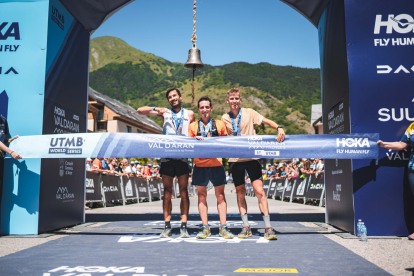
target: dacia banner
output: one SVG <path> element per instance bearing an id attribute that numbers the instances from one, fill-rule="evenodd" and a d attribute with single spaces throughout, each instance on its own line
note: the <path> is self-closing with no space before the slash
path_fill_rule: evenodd
<path id="1" fill-rule="evenodd" d="M 309 158 L 344 159 L 378 159 L 378 147 L 376 142 L 379 138 L 379 134 L 350 134 L 328 135 L 288 135 L 282 143 L 277 142 L 277 136 L 268 135 L 262 136 L 233 136 L 206 138 L 203 140 L 182 136 L 143 134 L 119 133 L 90 133 L 88 134 L 65 134 L 30 136 L 20 137 L 11 144 L 11 149 L 17 152 L 24 158 L 76 158 L 99 157 L 122 157 L 129 158 L 134 157 L 157 158 L 259 158 Z"/>

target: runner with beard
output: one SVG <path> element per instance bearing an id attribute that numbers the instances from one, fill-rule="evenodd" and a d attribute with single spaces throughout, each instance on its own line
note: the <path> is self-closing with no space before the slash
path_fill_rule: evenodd
<path id="1" fill-rule="evenodd" d="M 247 238 L 253 235 L 249 225 L 247 213 L 247 206 L 245 198 L 246 193 L 245 184 L 245 171 L 247 171 L 259 203 L 259 207 L 265 223 L 265 232 L 264 237 L 269 240 L 274 240 L 278 239 L 270 225 L 270 221 L 267 198 L 263 190 L 262 170 L 258 158 L 230 158 L 229 163 L 230 169 L 232 173 L 237 195 L 237 200 L 240 213 L 243 223 L 243 227 L 237 238 Z M 248 108 L 240 108 L 242 97 L 239 89 L 233 88 L 227 92 L 227 97 L 226 102 L 229 104 L 230 112 L 222 116 L 222 120 L 225 124 L 229 136 L 256 135 L 254 125 L 258 125 L 265 124 L 278 131 L 277 141 L 280 142 L 284 141 L 285 135 L 283 128 L 272 121 L 263 117 L 263 116 L 252 109 Z"/>
<path id="2" fill-rule="evenodd" d="M 167 238 L 171 236 L 171 222 L 172 202 L 171 202 L 173 182 L 174 178 L 177 177 L 178 181 L 181 199 L 180 207 L 181 211 L 181 218 L 180 237 L 185 238 L 189 238 L 187 227 L 187 221 L 189 210 L 189 198 L 187 189 L 189 173 L 187 158 L 162 158 L 160 172 L 164 187 L 163 210 L 164 214 L 165 226 L 164 231 L 160 234 L 160 238 Z M 171 108 L 150 107 L 148 106 L 139 108 L 137 112 L 142 115 L 159 116 L 163 119 L 163 135 L 178 135 L 188 136 L 188 131 L 190 123 L 194 121 L 194 111 L 184 109 L 181 105 L 182 99 L 181 92 L 175 88 L 167 89 L 166 96 L 171 107 Z"/>
<path id="3" fill-rule="evenodd" d="M 214 185 L 217 202 L 217 207 L 220 219 L 219 236 L 228 239 L 232 239 L 235 237 L 226 226 L 227 205 L 224 192 L 226 181 L 226 176 L 221 158 L 194 158 L 194 164 L 192 184 L 193 185 L 197 186 L 198 196 L 198 206 L 199 212 L 203 225 L 195 238 L 203 239 L 211 236 L 211 231 L 208 222 L 208 210 L 206 198 L 207 196 L 207 186 L 210 181 Z M 189 136 L 194 137 L 198 140 L 204 140 L 205 137 L 227 136 L 226 127 L 223 122 L 214 120 L 210 117 L 213 109 L 210 97 L 204 96 L 198 100 L 198 110 L 202 118 L 197 122 L 190 123 Z"/>

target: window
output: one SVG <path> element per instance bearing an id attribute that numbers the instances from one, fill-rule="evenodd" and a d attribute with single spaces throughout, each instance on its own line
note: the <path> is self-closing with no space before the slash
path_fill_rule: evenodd
<path id="1" fill-rule="evenodd" d="M 97 114 L 97 120 L 103 120 L 104 114 L 104 109 L 99 109 L 98 113 Z"/>
<path id="2" fill-rule="evenodd" d="M 104 124 L 100 123 L 97 124 L 97 129 L 99 130 L 103 130 L 104 128 Z"/>
<path id="3" fill-rule="evenodd" d="M 128 133 L 132 133 L 132 128 L 130 126 L 126 126 L 126 132 Z"/>
<path id="4" fill-rule="evenodd" d="M 141 130 L 137 129 L 137 133 L 140 133 L 140 131 Z"/>

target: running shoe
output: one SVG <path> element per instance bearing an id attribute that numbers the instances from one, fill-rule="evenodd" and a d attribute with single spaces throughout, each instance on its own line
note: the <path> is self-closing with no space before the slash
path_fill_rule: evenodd
<path id="1" fill-rule="evenodd" d="M 188 238 L 190 237 L 188 233 L 187 228 L 180 228 L 180 237 L 183 238 Z"/>
<path id="2" fill-rule="evenodd" d="M 252 234 L 250 226 L 243 226 L 242 231 L 238 234 L 238 238 L 247 238 L 252 236 Z"/>
<path id="3" fill-rule="evenodd" d="M 209 227 L 203 227 L 205 226 L 201 227 L 200 231 L 196 236 L 196 238 L 200 239 L 204 239 L 211 236 L 211 231 Z"/>
<path id="4" fill-rule="evenodd" d="M 219 236 L 224 238 L 227 239 L 233 239 L 234 237 L 234 236 L 229 230 L 227 227 L 224 227 L 219 229 Z"/>
<path id="5" fill-rule="evenodd" d="M 170 228 L 165 228 L 163 232 L 161 233 L 159 237 L 162 238 L 167 238 L 171 236 L 172 235 L 171 231 L 172 233 L 172 229 Z"/>
<path id="6" fill-rule="evenodd" d="M 277 237 L 272 228 L 265 228 L 265 231 L 264 238 L 268 240 L 277 240 Z"/>
<path id="7" fill-rule="evenodd" d="M 414 240 L 414 233 L 410 235 L 408 237 L 409 240 Z"/>

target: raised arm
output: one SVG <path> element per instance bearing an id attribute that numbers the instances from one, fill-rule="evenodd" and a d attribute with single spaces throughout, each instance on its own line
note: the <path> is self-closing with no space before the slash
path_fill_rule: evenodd
<path id="1" fill-rule="evenodd" d="M 395 142 L 384 142 L 380 140 L 378 141 L 377 142 L 378 146 L 381 147 L 388 149 L 395 150 L 402 150 L 408 147 L 408 144 L 405 143 L 401 141 Z"/>
<path id="2" fill-rule="evenodd" d="M 155 116 L 163 116 L 164 113 L 171 113 L 169 109 L 165 108 L 163 108 L 146 106 L 138 109 L 137 112 L 142 115 Z"/>
<path id="3" fill-rule="evenodd" d="M 278 131 L 278 137 L 277 141 L 279 142 L 283 142 L 285 138 L 285 133 L 283 129 L 284 128 L 277 128 L 280 126 L 273 121 L 263 117 L 262 123 L 265 124 Z"/>
<path id="4" fill-rule="evenodd" d="M 5 152 L 9 154 L 15 159 L 22 159 L 22 158 L 19 154 L 15 152 L 10 149 L 0 141 L 0 150 Z"/>

